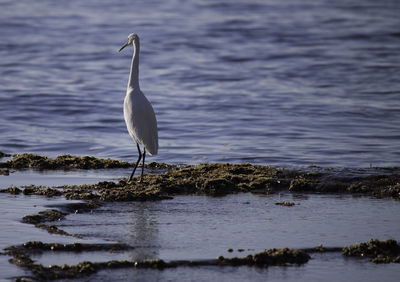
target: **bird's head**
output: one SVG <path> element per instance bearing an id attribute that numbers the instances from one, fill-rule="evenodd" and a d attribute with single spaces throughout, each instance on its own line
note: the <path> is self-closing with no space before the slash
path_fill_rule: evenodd
<path id="1" fill-rule="evenodd" d="M 137 34 L 133 33 L 132 33 L 128 35 L 128 39 L 126 43 L 121 47 L 119 51 L 123 50 L 126 47 L 133 44 L 133 42 L 138 41 L 139 41 L 139 38 Z"/>

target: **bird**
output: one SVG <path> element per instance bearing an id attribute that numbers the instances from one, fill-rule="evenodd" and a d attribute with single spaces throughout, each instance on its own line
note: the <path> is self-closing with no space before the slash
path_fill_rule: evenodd
<path id="1" fill-rule="evenodd" d="M 137 168 L 143 155 L 142 170 L 139 182 L 142 182 L 145 159 L 147 151 L 150 155 L 156 155 L 158 152 L 158 132 L 156 115 L 152 106 L 139 87 L 139 61 L 140 43 L 139 36 L 134 33 L 129 34 L 127 42 L 119 49 L 119 53 L 126 47 L 132 45 L 133 47 L 133 53 L 130 72 L 123 109 L 126 126 L 129 134 L 136 143 L 139 155 L 128 182 L 131 182 Z M 143 154 L 141 153 L 140 145 L 143 145 Z"/>

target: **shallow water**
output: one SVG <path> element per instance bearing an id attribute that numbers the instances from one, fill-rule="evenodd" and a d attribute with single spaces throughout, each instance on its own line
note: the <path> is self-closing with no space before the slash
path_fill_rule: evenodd
<path id="1" fill-rule="evenodd" d="M 121 242 L 135 247 L 135 249 L 121 254 L 99 253 L 63 254 L 59 255 L 50 253 L 34 257 L 43 265 L 68 263 L 75 264 L 84 260 L 105 261 L 113 259 L 123 259 L 136 260 L 160 258 L 165 260 L 196 259 L 211 259 L 222 255 L 226 257 L 243 256 L 276 247 L 305 248 L 319 245 L 330 246 L 343 246 L 375 238 L 383 239 L 400 237 L 400 222 L 398 217 L 400 206 L 395 200 L 380 200 L 367 197 L 357 197 L 338 195 L 297 195 L 279 194 L 271 196 L 260 196 L 247 193 L 214 198 L 205 196 L 181 196 L 159 202 L 129 203 L 110 203 L 88 214 L 72 214 L 56 225 L 70 233 L 75 233 L 87 238 Z M 341 253 L 311 255 L 314 259 L 302 267 L 271 267 L 266 270 L 249 267 L 234 268 L 204 267 L 192 269 L 184 267 L 165 271 L 131 270 L 102 271 L 90 279 L 118 276 L 119 277 L 135 277 L 137 281 L 160 275 L 160 279 L 184 280 L 186 276 L 193 280 L 207 280 L 212 277 L 217 278 L 238 280 L 247 276 L 258 281 L 268 278 L 275 280 L 294 280 L 296 277 L 302 281 L 326 277 L 330 281 L 346 281 L 352 272 L 357 282 L 367 277 L 369 282 L 378 277 L 388 281 L 394 281 L 393 277 L 398 277 L 400 265 L 378 267 L 367 260 L 342 258 Z M 293 201 L 297 204 L 292 207 L 276 206 L 275 201 Z M 339 270 L 344 267 L 346 271 L 343 275 Z M 234 252 L 227 252 L 231 247 Z"/>
<path id="2" fill-rule="evenodd" d="M 236 251 L 230 255 L 244 255 L 272 248 L 301 248 L 314 247 L 321 244 L 332 247 L 349 245 L 359 241 L 367 241 L 372 238 L 400 238 L 400 221 L 397 215 L 400 213 L 400 206 L 397 201 L 338 195 L 288 195 L 260 196 L 247 193 L 222 197 L 194 196 L 181 196 L 159 202 L 111 203 L 104 206 L 90 214 L 71 215 L 56 225 L 68 232 L 81 235 L 85 238 L 101 238 L 107 240 L 114 240 L 137 247 L 132 253 L 132 258 L 137 260 L 155 258 L 161 258 L 167 260 L 192 259 L 205 259 L 214 258 L 220 255 L 229 256 L 228 248 L 247 250 L 241 253 Z M 297 204 L 291 208 L 275 205 L 276 201 L 293 201 Z"/>
<path id="3" fill-rule="evenodd" d="M 383 281 L 394 282 L 398 281 L 399 275 L 398 276 L 399 268 L 397 265 L 381 265 L 377 266 L 372 263 L 363 261 L 344 261 L 340 256 L 328 255 L 311 256 L 314 258 L 305 265 L 300 267 L 270 267 L 267 269 L 258 269 L 250 267 L 223 267 L 186 268 L 185 267 L 160 271 L 153 271 L 149 270 L 139 271 L 134 270 L 102 271 L 91 278 L 97 281 L 109 281 L 110 274 L 116 280 L 143 281 L 149 280 L 154 281 L 294 281 L 361 281 Z M 80 281 L 93 281 L 89 279 L 83 279 Z"/>
<path id="4" fill-rule="evenodd" d="M 52 242 L 54 239 L 61 243 L 71 243 L 77 241 L 81 241 L 80 239 L 63 236 L 57 236 L 48 234 L 47 231 L 36 228 L 33 225 L 22 223 L 22 217 L 28 214 L 35 214 L 45 209 L 45 205 L 58 205 L 64 203 L 66 199 L 58 198 L 47 199 L 43 197 L 37 196 L 11 195 L 0 193 L 0 204 L 1 208 L 0 223 L 1 228 L 0 237 L 0 246 L 1 252 L 5 248 L 11 245 L 18 245 L 28 241 L 47 241 Z M 8 262 L 9 257 L 0 255 L 0 280 L 9 279 L 13 277 L 31 273 L 29 273 Z"/>
<path id="5" fill-rule="evenodd" d="M 60 253 L 46 252 L 41 255 L 33 255 L 33 259 L 44 265 L 57 264 L 75 264 L 84 260 L 101 261 L 120 259 L 136 260 L 161 258 L 167 261 L 183 259 L 211 259 L 221 255 L 226 257 L 237 256 L 241 257 L 271 248 L 308 248 L 322 244 L 329 247 L 343 246 L 376 238 L 381 239 L 400 239 L 399 202 L 394 200 L 334 194 L 326 195 L 283 193 L 266 196 L 247 193 L 240 193 L 221 197 L 197 196 L 178 196 L 173 199 L 153 202 L 107 203 L 103 206 L 88 213 L 71 213 L 63 221 L 51 222 L 69 233 L 82 235 L 83 239 L 49 234 L 30 225 L 21 223 L 22 217 L 27 214 L 33 214 L 47 208 L 60 208 L 73 201 L 67 201 L 62 197 L 49 199 L 37 196 L 0 194 L 0 201 L 2 208 L 0 240 L 0 248 L 33 240 L 48 242 L 70 243 L 76 241 L 91 243 L 118 242 L 135 246 L 133 250 L 114 253 L 104 252 Z M 343 258 L 340 253 L 319 255 L 314 253 L 310 262 L 300 267 L 271 267 L 267 269 L 220 267 L 181 268 L 162 270 L 106 270 L 78 281 L 120 279 L 130 279 L 140 281 L 156 278 L 163 280 L 211 280 L 238 281 L 246 277 L 259 281 L 269 278 L 275 281 L 308 281 L 325 277 L 327 281 L 346 281 L 350 276 L 355 281 L 374 281 L 381 276 L 387 281 L 397 281 L 400 265 L 376 265 L 364 260 Z M 73 172 L 55 172 L 39 174 L 33 170 L 18 173 L 28 175 L 27 179 L 43 180 L 46 185 L 46 177 L 55 185 L 70 181 L 77 184 L 98 181 L 105 178 L 112 180 L 112 170 L 106 173 L 77 171 Z M 0 280 L 30 274 L 6 262 L 8 257 L 0 256 L 1 265 Z M 274 204 L 281 201 L 293 201 L 296 205 L 292 207 L 279 206 Z"/>
<path id="6" fill-rule="evenodd" d="M 183 163 L 214 161 L 265 163 L 282 166 L 317 164 L 329 166 L 363 167 L 400 165 L 400 77 L 400 48 L 399 17 L 400 5 L 399 1 L 301 1 L 253 0 L 242 3 L 235 1 L 149 1 L 141 3 L 126 1 L 73 1 L 62 3 L 47 1 L 0 1 L 0 150 L 16 153 L 28 151 L 54 155 L 62 153 L 87 154 L 132 160 L 136 155 L 136 148 L 127 133 L 122 116 L 122 104 L 127 82 L 132 49 L 117 52 L 129 33 L 136 32 L 141 36 L 141 88 L 154 105 L 159 124 L 160 152 L 153 160 Z"/>

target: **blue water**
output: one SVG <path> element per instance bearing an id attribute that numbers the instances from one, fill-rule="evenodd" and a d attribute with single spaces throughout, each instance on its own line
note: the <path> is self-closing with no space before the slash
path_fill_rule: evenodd
<path id="1" fill-rule="evenodd" d="M 400 166 L 400 1 L 327 1 L 277 1 L 216 1 L 212 0 L 182 1 L 13 1 L 0 1 L 0 150 L 11 153 L 34 152 L 54 156 L 62 153 L 83 154 L 132 160 L 136 158 L 136 148 L 126 131 L 122 111 L 132 52 L 131 48 L 117 52 L 131 32 L 138 33 L 141 38 L 140 77 L 141 88 L 153 105 L 158 118 L 160 145 L 159 155 L 151 160 L 180 163 L 219 162 L 250 162 L 286 166 L 303 166 L 312 163 L 327 166 L 359 167 Z"/>

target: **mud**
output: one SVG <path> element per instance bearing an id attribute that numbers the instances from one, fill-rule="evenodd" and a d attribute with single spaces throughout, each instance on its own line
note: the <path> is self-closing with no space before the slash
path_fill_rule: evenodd
<path id="1" fill-rule="evenodd" d="M 132 167 L 135 164 L 124 161 L 107 158 L 107 159 L 92 157 L 94 156 L 74 156 L 67 154 L 58 156 L 55 158 L 51 158 L 30 153 L 14 154 L 12 159 L 5 162 L 0 162 L 0 168 L 17 169 L 17 170 L 31 168 L 42 170 L 77 169 L 101 169 L 124 168 Z M 152 162 L 145 166 L 151 169 L 166 169 L 174 167 L 173 165 Z M 0 158 L 2 156 L 11 156 L 0 152 Z"/>
<path id="2" fill-rule="evenodd" d="M 369 257 L 371 262 L 378 263 L 389 263 L 393 262 L 396 263 L 400 263 L 400 245 L 395 240 L 389 239 L 385 241 L 380 241 L 376 239 L 371 239 L 370 241 L 352 245 L 347 247 L 343 248 L 342 253 L 344 256 L 361 257 Z"/>

